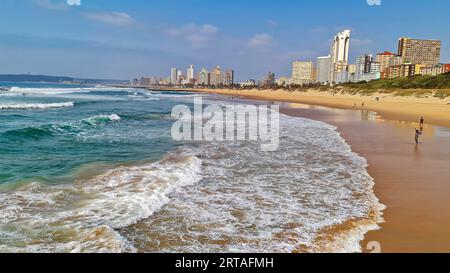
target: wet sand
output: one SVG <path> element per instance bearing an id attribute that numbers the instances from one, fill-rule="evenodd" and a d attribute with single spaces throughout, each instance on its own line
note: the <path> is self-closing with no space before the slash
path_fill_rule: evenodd
<path id="1" fill-rule="evenodd" d="M 374 111 L 392 119 L 397 119 L 411 121 L 417 121 L 421 115 L 425 116 L 427 122 L 444 126 L 450 127 L 450 98 L 443 99 L 435 97 L 430 94 L 425 94 L 421 97 L 411 96 L 396 96 L 392 94 L 379 93 L 375 93 L 368 95 L 341 93 L 333 93 L 329 91 L 320 91 L 313 89 L 305 90 L 305 92 L 300 91 L 268 90 L 256 90 L 208 89 L 170 89 L 170 90 L 195 92 L 224 95 L 238 97 L 244 97 L 250 99 L 270 101 L 280 101 L 298 103 L 303 103 L 311 105 L 323 106 L 341 109 L 346 109 L 355 108 L 360 110 L 364 109 Z M 406 92 L 409 90 L 402 90 Z"/>
<path id="2" fill-rule="evenodd" d="M 390 114 L 389 119 L 369 111 L 353 110 L 346 110 L 287 103 L 283 103 L 281 109 L 283 113 L 322 121 L 337 126 L 340 133 L 352 147 L 353 151 L 366 158 L 369 164 L 368 171 L 375 181 L 375 192 L 380 201 L 388 207 L 384 212 L 385 223 L 381 224 L 381 229 L 367 234 L 362 246 L 365 250 L 369 242 L 380 242 L 382 252 L 450 252 L 450 129 L 426 124 L 420 146 L 416 146 L 414 140 L 414 130 L 419 124 L 397 119 Z"/>

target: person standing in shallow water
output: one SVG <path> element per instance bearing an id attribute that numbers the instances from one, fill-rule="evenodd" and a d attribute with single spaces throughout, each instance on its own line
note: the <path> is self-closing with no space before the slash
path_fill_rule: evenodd
<path id="1" fill-rule="evenodd" d="M 417 146 L 419 143 L 419 139 L 422 134 L 422 132 L 417 129 L 414 131 L 416 131 L 415 134 L 415 140 Z"/>
<path id="2" fill-rule="evenodd" d="M 420 121 L 420 131 L 423 132 L 424 126 L 424 118 L 425 117 L 421 116 Z"/>

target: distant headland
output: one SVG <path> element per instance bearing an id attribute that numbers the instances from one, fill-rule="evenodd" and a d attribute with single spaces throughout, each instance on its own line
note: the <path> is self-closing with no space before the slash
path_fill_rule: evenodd
<path id="1" fill-rule="evenodd" d="M 56 83 L 79 84 L 120 84 L 128 81 L 121 80 L 103 79 L 87 79 L 75 78 L 64 76 L 35 75 L 29 74 L 0 74 L 0 82 L 37 82 Z"/>

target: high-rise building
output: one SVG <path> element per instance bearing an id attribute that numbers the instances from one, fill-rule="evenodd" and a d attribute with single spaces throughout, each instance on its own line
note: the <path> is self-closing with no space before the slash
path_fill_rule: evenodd
<path id="1" fill-rule="evenodd" d="M 182 82 L 181 81 L 185 79 L 185 76 L 184 76 L 182 71 L 180 70 L 178 70 L 177 73 L 177 82 L 178 84 Z"/>
<path id="2" fill-rule="evenodd" d="M 364 54 L 366 55 L 359 56 L 356 61 L 355 70 L 355 75 L 353 81 L 357 82 L 364 81 L 369 81 L 379 79 L 381 78 L 381 70 L 380 72 L 381 65 L 379 62 L 375 62 L 373 58 L 372 54 Z"/>
<path id="3" fill-rule="evenodd" d="M 317 58 L 316 73 L 316 81 L 320 83 L 329 83 L 330 67 L 330 60 L 331 56 L 329 54 L 328 56 L 324 56 L 320 57 Z"/>
<path id="4" fill-rule="evenodd" d="M 188 69 L 187 70 L 187 81 L 190 82 L 194 79 L 194 65 L 190 65 Z"/>
<path id="5" fill-rule="evenodd" d="M 234 70 L 230 69 L 229 69 L 225 71 L 223 79 L 223 84 L 227 86 L 233 85 L 234 83 Z"/>
<path id="6" fill-rule="evenodd" d="M 198 84 L 200 85 L 204 85 L 206 86 L 210 84 L 210 75 L 206 68 L 204 66 L 199 73 L 198 78 Z"/>
<path id="7" fill-rule="evenodd" d="M 404 37 L 399 39 L 398 51 L 398 55 L 403 58 L 404 63 L 417 64 L 421 64 L 429 66 L 437 65 L 440 60 L 441 44 L 441 40 L 425 40 L 405 38 Z"/>
<path id="8" fill-rule="evenodd" d="M 292 79 L 291 83 L 298 85 L 306 85 L 312 83 L 314 80 L 314 69 L 313 62 L 311 61 L 302 62 L 300 61 L 294 61 L 292 65 Z"/>
<path id="9" fill-rule="evenodd" d="M 217 66 L 212 72 L 210 76 L 210 84 L 215 86 L 222 85 L 222 80 L 223 80 L 222 76 L 221 67 L 219 66 Z"/>
<path id="10" fill-rule="evenodd" d="M 331 55 L 330 60 L 330 71 L 329 82 L 339 83 L 343 80 L 345 80 L 345 75 L 348 74 L 347 68 L 348 68 L 349 49 L 350 41 L 350 36 L 351 30 L 344 30 L 343 32 L 339 32 L 334 38 L 332 43 L 330 55 Z"/>
<path id="11" fill-rule="evenodd" d="M 171 73 L 170 82 L 171 84 L 176 85 L 178 82 L 178 72 L 177 68 L 171 68 Z"/>
<path id="12" fill-rule="evenodd" d="M 403 63 L 402 58 L 403 57 L 399 56 L 398 55 L 391 52 L 386 51 L 382 53 L 378 53 L 376 57 L 376 62 L 380 63 L 380 71 L 383 71 L 390 66 L 392 66 L 399 65 Z"/>
<path id="13" fill-rule="evenodd" d="M 357 82 L 365 80 L 364 79 L 364 74 L 370 73 L 371 64 L 373 61 L 373 56 L 370 54 L 364 54 L 366 55 L 359 56 L 356 61 L 355 81 Z"/>

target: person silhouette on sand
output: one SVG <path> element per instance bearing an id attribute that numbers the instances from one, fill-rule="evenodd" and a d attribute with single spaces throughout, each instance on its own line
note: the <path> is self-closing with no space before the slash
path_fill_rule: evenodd
<path id="1" fill-rule="evenodd" d="M 425 117 L 421 116 L 420 121 L 420 131 L 423 132 L 424 126 L 424 118 Z"/>
<path id="2" fill-rule="evenodd" d="M 419 144 L 419 139 L 422 134 L 422 132 L 417 129 L 415 129 L 415 139 L 416 145 Z"/>

